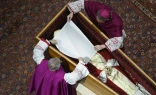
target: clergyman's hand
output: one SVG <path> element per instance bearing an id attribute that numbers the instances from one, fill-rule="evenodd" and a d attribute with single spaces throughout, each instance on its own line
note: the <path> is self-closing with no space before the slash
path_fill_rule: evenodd
<path id="1" fill-rule="evenodd" d="M 93 47 L 96 49 L 94 50 L 99 51 L 105 48 L 105 45 L 97 45 Z"/>
<path id="2" fill-rule="evenodd" d="M 84 65 L 86 65 L 86 63 L 85 63 L 83 58 L 81 57 L 78 58 L 79 62 L 80 63 Z"/>
<path id="3" fill-rule="evenodd" d="M 70 22 L 73 17 L 73 12 L 71 12 L 67 17 L 67 21 Z"/>
<path id="4" fill-rule="evenodd" d="M 51 40 L 50 42 L 53 44 L 58 44 L 56 40 Z"/>

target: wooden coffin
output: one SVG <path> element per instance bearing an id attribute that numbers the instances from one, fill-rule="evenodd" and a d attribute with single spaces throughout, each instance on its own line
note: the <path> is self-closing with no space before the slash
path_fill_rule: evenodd
<path id="1" fill-rule="evenodd" d="M 156 93 L 155 92 L 156 87 L 156 83 L 145 73 L 124 53 L 119 49 L 115 51 L 110 54 L 119 62 L 121 66 L 131 73 L 133 77 L 135 77 L 138 82 L 142 85 L 152 94 Z M 82 12 L 75 14 L 73 19 L 72 19 L 75 24 L 82 30 L 87 37 L 94 45 L 101 44 L 105 43 L 106 42 L 108 38 L 89 20 Z M 67 16 L 69 13 L 68 8 L 67 10 L 66 5 L 44 28 L 36 37 L 37 41 L 39 41 L 41 37 L 49 40 L 53 38 L 53 34 L 55 30 L 61 29 L 66 22 L 67 20 Z M 81 81 L 82 84 L 93 92 L 97 94 L 98 95 L 112 95 L 121 94 L 116 92 L 115 91 L 106 85 L 90 74 L 89 75 L 85 80 Z M 77 63 L 75 60 L 59 52 L 57 48 L 55 46 L 51 45 L 49 48 L 49 52 L 51 56 L 64 57 L 62 58 L 66 59 L 69 65 L 71 70 L 73 70 L 75 67 Z M 95 34 L 96 36 L 96 37 L 94 36 Z"/>

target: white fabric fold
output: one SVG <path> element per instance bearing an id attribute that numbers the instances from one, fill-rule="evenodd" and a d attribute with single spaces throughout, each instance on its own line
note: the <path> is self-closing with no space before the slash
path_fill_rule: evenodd
<path id="1" fill-rule="evenodd" d="M 97 51 L 95 50 L 93 45 L 89 40 L 77 26 L 71 21 L 69 22 L 71 23 L 68 22 L 64 25 L 62 29 L 57 34 L 53 39 L 57 41 L 59 43 L 57 44 L 56 45 L 56 46 L 60 52 L 61 52 L 70 57 L 75 58 L 76 58 L 76 59 L 80 57 L 85 58 L 85 57 L 89 59 L 90 59 L 94 56 Z"/>

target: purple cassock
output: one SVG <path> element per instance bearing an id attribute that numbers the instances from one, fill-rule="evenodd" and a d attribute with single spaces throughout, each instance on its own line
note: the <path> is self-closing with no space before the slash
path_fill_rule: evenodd
<path id="1" fill-rule="evenodd" d="M 33 75 L 30 86 L 29 91 L 29 93 L 32 93 L 34 90 L 36 93 L 36 95 L 76 95 L 76 93 L 75 88 L 71 85 L 66 83 L 66 81 L 64 79 L 65 72 L 63 68 L 61 66 L 58 70 L 54 71 L 50 71 L 48 67 L 48 60 L 43 60 L 36 68 Z"/>
<path id="2" fill-rule="evenodd" d="M 118 37 L 122 37 L 123 24 L 122 20 L 119 15 L 115 12 L 114 12 L 112 7 L 104 5 L 104 4 L 97 2 L 89 1 L 85 1 L 84 3 L 84 7 L 87 14 L 91 21 L 96 25 L 98 25 L 98 26 L 109 38 Z M 105 9 L 111 12 L 112 12 L 112 16 L 111 19 L 103 23 L 98 23 L 96 19 L 97 12 L 102 9 Z"/>

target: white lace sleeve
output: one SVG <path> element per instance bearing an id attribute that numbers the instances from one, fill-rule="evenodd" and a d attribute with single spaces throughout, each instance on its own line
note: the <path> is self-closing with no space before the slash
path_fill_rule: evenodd
<path id="1" fill-rule="evenodd" d="M 70 12 L 73 12 L 74 14 L 80 12 L 83 8 L 84 10 L 84 0 L 77 0 L 77 1 L 69 3 L 68 4 L 67 6 Z"/>
<path id="2" fill-rule="evenodd" d="M 121 48 L 123 44 L 123 37 L 116 37 L 109 39 L 105 44 L 107 49 L 111 51 L 112 52 L 119 48 Z"/>
<path id="3" fill-rule="evenodd" d="M 83 65 L 80 63 L 78 63 L 78 64 L 74 70 L 74 71 L 70 73 L 66 73 L 64 77 L 65 81 L 69 84 L 73 85 L 74 84 L 78 81 L 87 76 L 89 73 L 88 69 Z"/>
<path id="4" fill-rule="evenodd" d="M 38 64 L 40 64 L 43 59 L 45 58 L 44 53 L 44 51 L 48 48 L 48 44 L 41 40 L 40 40 L 35 47 L 33 51 L 33 57 L 34 61 Z M 47 42 L 49 43 L 48 40 Z"/>

